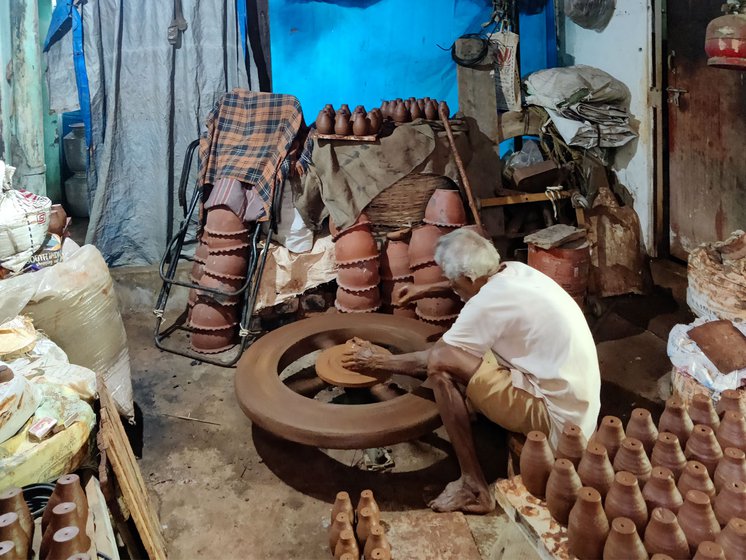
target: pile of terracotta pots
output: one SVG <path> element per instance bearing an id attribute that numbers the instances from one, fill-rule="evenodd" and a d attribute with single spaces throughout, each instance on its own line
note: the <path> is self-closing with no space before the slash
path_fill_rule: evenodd
<path id="1" fill-rule="evenodd" d="M 394 296 L 402 288 L 413 281 L 413 277 L 409 262 L 409 242 L 402 240 L 388 240 L 382 253 L 381 260 L 381 274 L 382 280 L 381 289 L 385 312 L 416 319 L 415 304 L 402 307 L 394 305 Z"/>
<path id="2" fill-rule="evenodd" d="M 400 98 L 390 101 L 384 101 L 381 105 L 381 111 L 384 118 L 392 120 L 399 123 L 403 123 L 422 118 L 429 120 L 440 120 L 439 109 L 443 108 L 448 117 L 450 114 L 450 109 L 445 101 L 438 102 L 437 100 L 427 97 L 418 99 L 413 96 L 408 99 L 404 100 Z"/>
<path id="3" fill-rule="evenodd" d="M 530 432 L 520 456 L 521 479 L 529 492 L 538 498 L 544 499 L 552 517 L 567 528 L 569 553 L 581 559 L 604 558 L 647 559 L 649 555 L 664 554 L 672 558 L 746 558 L 746 401 L 742 391 L 723 391 L 716 407 L 708 395 L 696 395 L 688 407 L 680 397 L 670 398 L 656 428 L 648 409 L 634 409 L 625 430 L 619 417 L 606 416 L 587 444 L 580 428 L 572 424 L 565 424 L 553 457 L 545 433 Z"/>
<path id="4" fill-rule="evenodd" d="M 316 120 L 316 129 L 321 134 L 334 134 L 342 136 L 365 136 L 378 134 L 384 117 L 380 109 L 375 108 L 367 112 L 362 105 L 358 105 L 351 114 L 348 104 L 342 104 L 336 112 L 331 104 L 327 104 L 319 113 Z"/>
<path id="5" fill-rule="evenodd" d="M 248 230 L 240 217 L 227 207 L 217 206 L 208 210 L 206 223 L 195 254 L 191 275 L 191 280 L 201 287 L 218 290 L 226 293 L 237 292 L 246 282 L 249 254 Z M 191 348 L 201 353 L 218 353 L 226 350 L 235 344 L 237 337 L 241 296 L 224 296 L 193 288 L 189 295 L 189 304 L 188 322 L 193 331 L 191 337 Z"/>
<path id="6" fill-rule="evenodd" d="M 335 303 L 335 307 L 340 311 L 347 313 L 367 313 L 376 311 L 381 305 L 379 262 L 379 252 L 378 245 L 372 234 L 367 216 L 363 212 L 353 225 L 343 230 L 338 230 L 330 219 L 330 228 L 335 245 L 335 257 L 338 267 L 337 280 L 338 286 Z"/>
<path id="7" fill-rule="evenodd" d="M 353 509 L 349 494 L 345 492 L 338 492 L 331 513 L 331 521 L 329 529 L 329 545 L 332 556 L 336 559 L 343 560 L 351 559 L 359 560 L 362 554 L 363 560 L 391 560 L 391 547 L 385 534 L 385 529 L 380 519 L 380 509 L 371 490 L 362 490 L 357 508 Z"/>

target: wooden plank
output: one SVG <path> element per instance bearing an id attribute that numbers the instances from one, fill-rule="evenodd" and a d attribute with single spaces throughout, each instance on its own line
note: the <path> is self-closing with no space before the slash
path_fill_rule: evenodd
<path id="1" fill-rule="evenodd" d="M 399 559 L 440 560 L 480 560 L 480 553 L 465 517 L 462 513 L 438 513 L 420 510 L 394 513 L 385 512 L 382 517 L 382 522 L 387 528 L 387 536 L 392 548 L 392 557 Z"/>
<path id="2" fill-rule="evenodd" d="M 376 142 L 378 139 L 378 135 L 368 135 L 362 136 L 348 135 L 326 134 L 316 133 L 316 137 L 319 139 L 328 140 L 338 141 L 361 142 Z"/>
<path id="3" fill-rule="evenodd" d="M 653 82 L 649 99 L 653 114 L 654 142 L 653 164 L 654 168 L 654 182 L 653 186 L 655 206 L 654 213 L 654 235 L 650 257 L 655 257 L 665 254 L 668 244 L 668 240 L 665 231 L 666 222 L 665 207 L 665 168 L 664 163 L 665 149 L 664 117 L 666 108 L 662 98 L 664 58 L 663 45 L 663 8 L 664 0 L 653 0 L 654 38 Z"/>
<path id="4" fill-rule="evenodd" d="M 489 49 L 484 59 L 487 63 L 471 68 L 457 65 L 457 74 L 459 109 L 464 115 L 475 120 L 480 131 L 491 139 L 498 139 L 500 126 L 499 126 L 496 95 L 496 88 L 494 76 L 494 68 L 490 61 L 494 58 L 494 46 Z M 472 58 L 478 54 L 483 45 L 482 41 L 467 38 L 457 40 L 455 46 L 455 52 L 457 56 L 466 59 Z"/>
<path id="5" fill-rule="evenodd" d="M 488 198 L 484 198 L 480 200 L 480 205 L 482 208 L 489 207 L 505 206 L 515 204 L 550 201 L 549 197 L 544 193 L 524 193 L 522 194 L 518 194 Z M 568 191 L 560 191 L 556 193 L 558 198 L 569 198 L 572 194 Z"/>
<path id="6" fill-rule="evenodd" d="M 86 485 L 85 490 L 89 506 L 89 510 L 93 526 L 91 533 L 96 549 L 113 560 L 119 560 L 119 554 L 114 533 L 109 514 L 109 511 L 98 481 L 95 477 L 91 477 Z"/>
<path id="7" fill-rule="evenodd" d="M 557 224 L 546 228 L 525 236 L 523 241 L 528 244 L 532 244 L 543 249 L 549 249 L 560 246 L 571 241 L 586 237 L 586 231 L 575 227 L 563 224 Z"/>

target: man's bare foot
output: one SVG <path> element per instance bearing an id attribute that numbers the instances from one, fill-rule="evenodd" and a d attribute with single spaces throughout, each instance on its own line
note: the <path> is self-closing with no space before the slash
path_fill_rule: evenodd
<path id="1" fill-rule="evenodd" d="M 436 512 L 446 512 L 461 511 L 466 513 L 483 514 L 493 511 L 495 507 L 495 502 L 494 497 L 487 486 L 482 486 L 474 483 L 462 476 L 461 478 L 448 484 L 441 494 L 435 499 L 428 503 L 428 506 Z"/>

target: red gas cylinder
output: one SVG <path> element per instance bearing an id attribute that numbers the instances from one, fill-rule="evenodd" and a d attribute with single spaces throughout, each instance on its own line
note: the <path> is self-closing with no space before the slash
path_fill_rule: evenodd
<path id="1" fill-rule="evenodd" d="M 705 49 L 708 56 L 708 66 L 727 69 L 746 70 L 746 14 L 729 14 L 714 19 L 708 25 L 706 30 Z"/>
<path id="2" fill-rule="evenodd" d="M 528 244 L 528 265 L 542 272 L 560 284 L 579 305 L 583 307 L 588 284 L 588 279 L 590 267 L 590 250 L 587 241 L 570 242 L 562 247 L 557 247 L 549 249 L 543 249 L 532 244 Z"/>

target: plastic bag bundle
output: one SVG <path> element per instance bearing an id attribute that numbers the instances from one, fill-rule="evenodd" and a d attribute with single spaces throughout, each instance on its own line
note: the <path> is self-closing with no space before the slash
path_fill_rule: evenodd
<path id="1" fill-rule="evenodd" d="M 599 31 L 603 30 L 608 24 L 614 12 L 616 0 L 565 0 L 564 5 L 565 15 L 578 25 L 584 28 Z"/>

